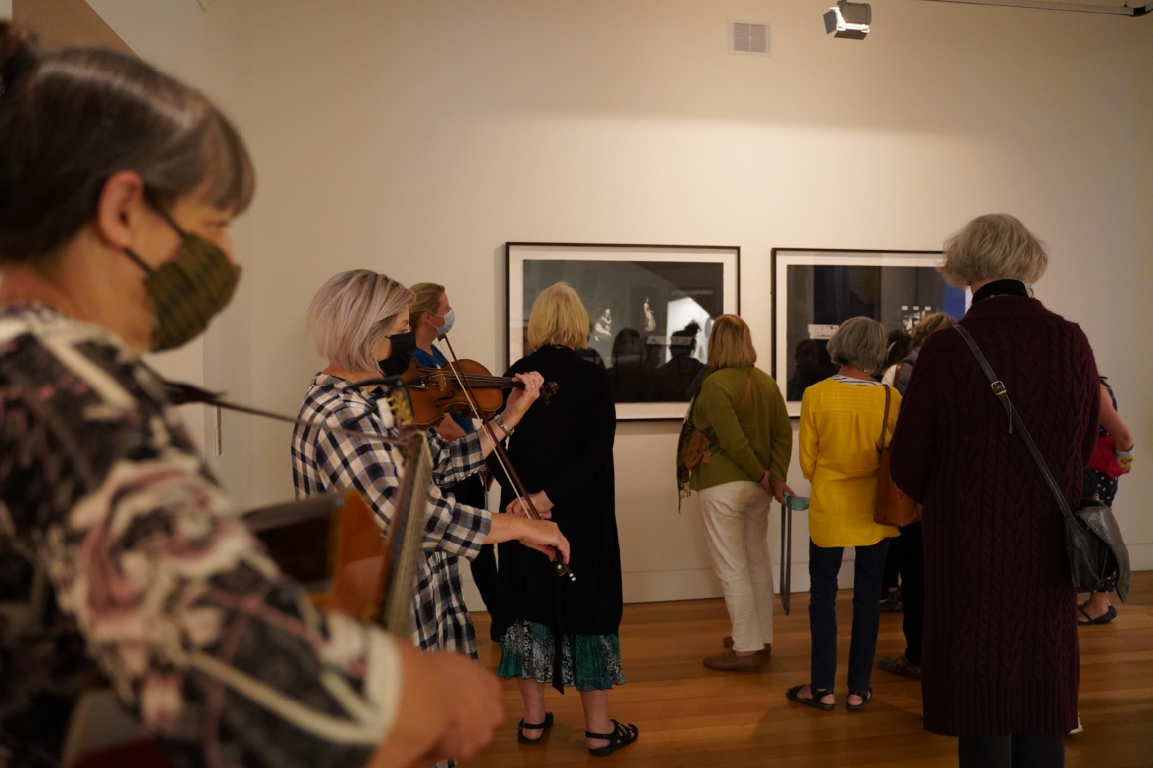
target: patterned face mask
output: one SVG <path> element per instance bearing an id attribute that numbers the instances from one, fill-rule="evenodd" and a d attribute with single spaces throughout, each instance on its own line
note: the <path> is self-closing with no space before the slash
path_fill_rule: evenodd
<path id="1" fill-rule="evenodd" d="M 223 249 L 199 235 L 185 232 L 165 215 L 165 219 L 181 235 L 182 243 L 175 257 L 155 268 L 149 266 L 129 248 L 124 250 L 147 274 L 144 283 L 151 302 L 155 322 L 151 350 L 157 352 L 174 349 L 192 340 L 203 332 L 211 320 L 228 305 L 234 294 L 240 278 L 240 267 L 233 263 Z"/>

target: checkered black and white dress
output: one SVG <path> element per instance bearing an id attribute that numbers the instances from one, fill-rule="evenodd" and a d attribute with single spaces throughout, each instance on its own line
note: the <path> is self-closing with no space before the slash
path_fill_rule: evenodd
<path id="1" fill-rule="evenodd" d="M 474 433 L 449 443 L 430 430 L 434 486 L 429 489 L 424 542 L 425 560 L 421 563 L 417 590 L 413 597 L 414 626 L 413 641 L 421 650 L 453 650 L 477 657 L 475 633 L 464 601 L 457 560 L 476 558 L 491 526 L 491 512 L 459 504 L 453 496 L 441 490 L 480 470 L 484 464 L 478 435 Z M 397 469 L 398 447 L 375 440 L 330 432 L 321 428 L 298 425 L 294 431 L 291 447 L 295 490 L 298 498 L 355 488 L 366 498 L 387 534 L 400 481 Z M 397 429 L 386 426 L 378 414 L 372 395 L 355 388 L 344 389 L 345 380 L 322 374 L 312 380 L 298 418 L 348 430 L 399 436 Z"/>

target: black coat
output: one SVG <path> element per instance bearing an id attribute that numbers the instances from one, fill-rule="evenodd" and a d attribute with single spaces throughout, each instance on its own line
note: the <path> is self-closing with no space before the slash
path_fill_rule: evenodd
<path id="1" fill-rule="evenodd" d="M 575 583 L 557 576 L 546 556 L 515 542 L 500 545 L 500 576 L 510 617 L 542 624 L 564 634 L 618 634 L 623 605 L 620 551 L 615 513 L 613 444 L 617 419 L 609 379 L 604 369 L 578 356 L 572 349 L 547 346 L 516 362 L 506 375 L 536 371 L 559 388 L 547 406 L 542 398 L 531 407 L 510 439 L 508 451 L 513 464 L 530 494 L 544 490 L 554 504 L 551 517 L 571 543 L 571 568 L 576 577 Z M 493 470 L 502 487 L 501 512 L 516 498 L 498 467 Z"/>

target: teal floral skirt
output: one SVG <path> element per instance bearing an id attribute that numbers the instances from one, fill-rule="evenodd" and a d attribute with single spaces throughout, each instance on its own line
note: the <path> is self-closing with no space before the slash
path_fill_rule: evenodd
<path id="1" fill-rule="evenodd" d="M 574 687 L 579 691 L 607 690 L 625 683 L 617 635 L 584 635 L 570 634 L 563 637 L 561 669 L 564 687 Z M 555 652 L 555 641 L 551 628 L 528 621 L 517 621 L 502 637 L 502 656 L 496 675 L 506 679 L 530 679 L 542 683 L 552 683 Z"/>

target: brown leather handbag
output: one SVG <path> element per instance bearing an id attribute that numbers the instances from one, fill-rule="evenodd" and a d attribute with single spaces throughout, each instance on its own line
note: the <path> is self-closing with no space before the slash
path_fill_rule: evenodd
<path id="1" fill-rule="evenodd" d="M 890 469 L 890 448 L 886 443 L 888 420 L 891 404 L 891 395 L 890 388 L 885 386 L 885 404 L 881 440 L 878 450 L 879 454 L 879 466 L 875 502 L 874 521 L 881 525 L 901 527 L 917 522 L 921 519 L 921 510 L 914 500 L 903 492 L 892 480 Z"/>

